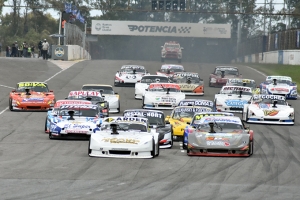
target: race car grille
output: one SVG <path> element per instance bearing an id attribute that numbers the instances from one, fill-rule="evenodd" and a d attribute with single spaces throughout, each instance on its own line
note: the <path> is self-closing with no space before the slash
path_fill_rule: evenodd
<path id="1" fill-rule="evenodd" d="M 264 121 L 281 121 L 278 119 L 264 119 Z"/>
<path id="2" fill-rule="evenodd" d="M 229 151 L 228 150 L 220 149 L 208 149 L 207 152 L 212 153 L 228 153 Z"/>
<path id="3" fill-rule="evenodd" d="M 161 102 L 170 102 L 175 103 L 176 101 L 176 99 L 174 98 L 166 97 L 162 97 L 161 100 Z"/>
<path id="4" fill-rule="evenodd" d="M 160 104 L 159 107 L 172 107 L 172 105 L 164 105 Z"/>
<path id="5" fill-rule="evenodd" d="M 273 93 L 273 95 L 274 95 L 284 96 L 285 98 L 286 94 L 281 94 Z"/>
<path id="6" fill-rule="evenodd" d="M 27 109 L 41 109 L 41 106 L 27 106 Z"/>
<path id="7" fill-rule="evenodd" d="M 231 107 L 230 110 L 237 111 L 242 111 L 244 109 L 242 108 Z"/>
<path id="8" fill-rule="evenodd" d="M 131 151 L 123 151 L 113 150 L 109 150 L 109 154 L 113 154 L 126 155 L 130 155 L 131 153 Z"/>

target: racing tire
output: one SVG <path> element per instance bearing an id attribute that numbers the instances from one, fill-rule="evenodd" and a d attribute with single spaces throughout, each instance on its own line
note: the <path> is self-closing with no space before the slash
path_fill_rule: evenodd
<path id="1" fill-rule="evenodd" d="M 157 154 L 154 156 L 158 157 L 160 153 L 159 142 L 157 145 Z"/>
<path id="2" fill-rule="evenodd" d="M 13 108 L 12 103 L 12 99 L 9 99 L 9 109 L 10 111 L 14 111 Z"/>
<path id="3" fill-rule="evenodd" d="M 54 139 L 54 137 L 50 131 L 49 134 L 49 139 Z"/>
<path id="4" fill-rule="evenodd" d="M 187 150 L 187 147 L 184 143 L 184 136 L 183 134 L 182 141 L 182 148 L 185 150 Z"/>
<path id="5" fill-rule="evenodd" d="M 114 86 L 117 87 L 119 86 L 119 83 L 115 82 L 114 81 Z"/>
<path id="6" fill-rule="evenodd" d="M 213 87 L 211 83 L 211 79 L 209 79 L 209 87 Z"/>
<path id="7" fill-rule="evenodd" d="M 47 132 L 47 116 L 45 122 L 45 126 L 44 129 L 45 127 L 45 132 Z"/>
<path id="8" fill-rule="evenodd" d="M 88 156 L 92 157 L 90 155 L 92 151 L 90 148 L 90 140 L 89 138 L 88 151 Z"/>
<path id="9" fill-rule="evenodd" d="M 178 63 L 181 63 L 181 59 L 178 59 Z"/>
<path id="10" fill-rule="evenodd" d="M 167 148 L 170 149 L 173 147 L 173 141 L 174 143 L 173 138 L 173 130 L 171 128 L 171 140 L 170 144 L 171 146 Z"/>
<path id="11" fill-rule="evenodd" d="M 253 155 L 254 148 L 254 144 L 253 140 L 250 140 L 249 145 L 249 150 L 248 151 L 249 157 Z"/>
<path id="12" fill-rule="evenodd" d="M 164 62 L 164 58 L 161 58 L 161 62 Z"/>
<path id="13" fill-rule="evenodd" d="M 190 152 L 190 151 L 187 147 L 186 150 L 187 156 Z"/>
<path id="14" fill-rule="evenodd" d="M 154 154 L 156 153 L 155 148 L 155 141 L 156 140 L 152 139 L 152 144 L 153 142 L 152 148 L 153 146 L 151 153 L 152 158 L 153 158 L 157 155 Z"/>
<path id="15" fill-rule="evenodd" d="M 120 113 L 120 109 L 121 111 L 120 106 L 120 102 L 119 100 L 118 106 L 117 113 Z"/>
<path id="16" fill-rule="evenodd" d="M 143 109 L 145 105 L 144 102 L 144 96 L 142 99 L 142 107 Z"/>
<path id="17" fill-rule="evenodd" d="M 249 115 L 248 116 L 249 112 L 248 114 L 249 110 L 247 109 L 245 120 L 246 123 L 249 119 L 248 117 Z M 244 114 L 244 113 L 243 112 L 243 114 Z"/>

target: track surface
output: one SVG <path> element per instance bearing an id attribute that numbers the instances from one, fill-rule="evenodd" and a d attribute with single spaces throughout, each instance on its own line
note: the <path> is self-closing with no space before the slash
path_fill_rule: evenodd
<path id="1" fill-rule="evenodd" d="M 44 124 L 46 113 L 36 112 L 16 112 L 4 111 L 8 105 L 8 94 L 11 89 L 0 85 L 0 160 L 0 199 L 47 199 L 99 199 L 103 200 L 116 199 L 141 199 L 145 200 L 162 199 L 195 199 L 199 200 L 212 199 L 249 199 L 253 200 L 270 199 L 300 199 L 300 149 L 299 122 L 294 126 L 279 126 L 253 125 L 249 126 L 255 131 L 254 155 L 250 158 L 188 157 L 180 148 L 180 144 L 176 143 L 173 149 L 161 150 L 159 158 L 151 159 L 125 159 L 91 158 L 87 155 L 88 141 L 60 140 L 49 140 L 47 134 L 43 133 Z M 113 78 L 116 71 L 124 64 L 142 64 L 153 74 L 160 66 L 161 62 L 119 61 L 103 60 L 99 61 L 83 61 L 60 73 L 47 82 L 54 91 L 58 99 L 64 98 L 70 90 L 80 89 L 83 84 L 90 83 L 98 83 L 113 84 Z M 62 70 L 51 63 L 36 59 L 0 59 L 0 84 L 13 88 L 18 81 L 44 81 Z M 215 65 L 209 64 L 183 63 L 187 71 L 199 72 L 206 82 L 205 96 L 203 98 L 212 100 L 219 89 L 208 87 L 208 76 Z M 132 108 L 140 108 L 142 102 L 134 99 L 134 88 L 119 88 L 114 89 L 120 94 L 122 110 Z M 240 70 L 245 78 L 253 78 L 259 83 L 265 79 L 262 75 L 246 67 L 240 66 Z M 299 101 L 289 101 L 296 108 L 296 116 L 299 116 Z"/>

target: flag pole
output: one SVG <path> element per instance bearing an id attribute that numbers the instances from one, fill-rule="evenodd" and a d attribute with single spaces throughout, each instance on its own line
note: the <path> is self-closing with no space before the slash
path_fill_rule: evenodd
<path id="1" fill-rule="evenodd" d="M 62 12 L 60 11 L 59 25 L 59 35 L 61 35 L 61 24 L 62 20 L 61 22 L 62 18 Z M 58 45 L 62 44 L 60 42 L 60 37 L 58 37 Z"/>

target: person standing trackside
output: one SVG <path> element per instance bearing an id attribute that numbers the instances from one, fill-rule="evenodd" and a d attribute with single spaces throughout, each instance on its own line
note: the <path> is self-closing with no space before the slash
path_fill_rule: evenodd
<path id="1" fill-rule="evenodd" d="M 23 46 L 23 57 L 27 57 L 28 53 L 28 46 L 26 42 L 27 41 L 24 41 Z"/>
<path id="2" fill-rule="evenodd" d="M 43 60 L 46 60 L 44 59 L 48 60 L 48 54 L 49 44 L 45 38 L 44 41 L 42 45 L 42 50 Z"/>
<path id="3" fill-rule="evenodd" d="M 39 50 L 38 54 L 38 58 L 41 57 L 42 57 L 42 48 L 43 44 L 42 46 L 43 42 L 41 40 L 38 44 L 38 48 Z"/>

